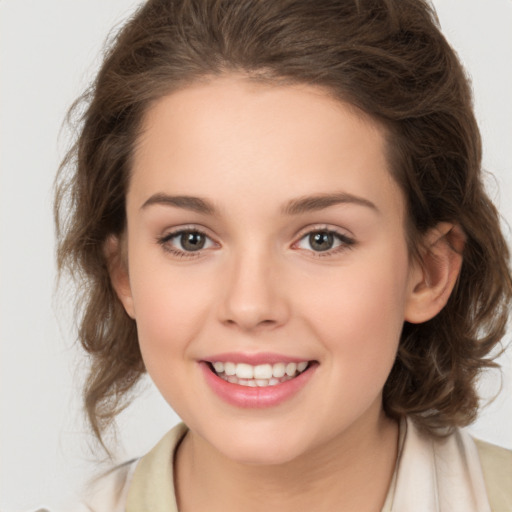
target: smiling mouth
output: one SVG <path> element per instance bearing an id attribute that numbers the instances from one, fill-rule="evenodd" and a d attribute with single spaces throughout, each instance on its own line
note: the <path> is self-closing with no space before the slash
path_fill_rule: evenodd
<path id="1" fill-rule="evenodd" d="M 315 361 L 304 361 L 299 363 L 289 362 L 270 364 L 251 365 L 245 363 L 223 362 L 208 362 L 209 369 L 222 379 L 230 383 L 248 387 L 265 387 L 277 385 L 293 379 L 309 369 Z"/>

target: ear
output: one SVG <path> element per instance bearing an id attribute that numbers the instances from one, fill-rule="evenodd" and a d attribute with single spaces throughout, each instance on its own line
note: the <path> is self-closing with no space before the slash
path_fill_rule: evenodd
<path id="1" fill-rule="evenodd" d="M 135 314 L 132 294 L 131 291 L 126 253 L 125 241 L 116 236 L 109 236 L 104 245 L 104 253 L 106 258 L 111 281 L 113 287 L 127 314 L 133 319 L 135 319 Z"/>
<path id="2" fill-rule="evenodd" d="M 424 234 L 423 243 L 420 249 L 421 261 L 413 264 L 410 276 L 410 289 L 405 310 L 405 320 L 412 323 L 420 323 L 430 320 L 440 312 L 446 304 L 450 296 L 458 278 L 463 260 L 462 255 L 465 243 L 465 235 L 459 226 L 449 223 L 441 223 Z"/>

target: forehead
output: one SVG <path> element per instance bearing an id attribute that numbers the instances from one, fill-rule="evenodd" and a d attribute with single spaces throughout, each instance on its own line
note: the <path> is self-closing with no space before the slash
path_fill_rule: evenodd
<path id="1" fill-rule="evenodd" d="M 257 196 L 280 201 L 284 195 L 294 196 L 331 192 L 335 189 L 357 195 L 370 195 L 369 200 L 381 200 L 382 192 L 401 195 L 387 167 L 385 133 L 379 125 L 354 107 L 334 99 L 324 89 L 306 85 L 267 85 L 252 83 L 244 78 L 230 76 L 191 86 L 172 93 L 153 104 L 146 114 L 134 158 L 130 190 L 142 202 L 145 196 L 159 192 L 208 196 L 214 193 L 228 197 L 230 190 L 236 198 Z M 391 202 L 398 203 L 395 196 Z"/>

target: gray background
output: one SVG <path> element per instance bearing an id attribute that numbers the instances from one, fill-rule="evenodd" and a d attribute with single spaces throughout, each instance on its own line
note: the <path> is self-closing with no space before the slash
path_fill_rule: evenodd
<path id="1" fill-rule="evenodd" d="M 52 180 L 71 135 L 61 128 L 66 110 L 94 75 L 104 39 L 114 25 L 127 16 L 138 2 L 131 0 L 0 0 L 0 373 L 0 509 L 4 512 L 28 510 L 39 505 L 51 506 L 57 511 L 63 497 L 79 487 L 97 466 L 88 444 L 90 440 L 82 415 L 78 382 L 82 374 L 83 358 L 74 345 L 69 296 L 54 297 L 53 225 L 51 212 Z M 487 179 L 489 190 L 508 222 L 512 221 L 512 103 L 512 2 L 508 0 L 435 0 L 435 4 L 446 36 L 458 52 L 473 80 L 477 115 L 481 126 L 484 144 L 484 165 L 495 177 Z M 178 419 L 148 381 L 141 396 L 120 418 L 119 460 L 140 455 L 149 449 Z M 500 359 L 503 366 L 502 393 L 481 415 L 470 430 L 480 437 L 512 449 L 512 359 L 510 351 Z M 495 374 L 480 381 L 483 394 L 490 397 L 500 386 L 500 377 Z"/>

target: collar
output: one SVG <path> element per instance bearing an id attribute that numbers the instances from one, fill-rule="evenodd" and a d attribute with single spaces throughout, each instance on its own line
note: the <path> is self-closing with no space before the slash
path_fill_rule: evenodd
<path id="1" fill-rule="evenodd" d="M 395 482 L 389 492 L 393 494 L 390 512 L 408 512 L 413 510 L 417 512 L 491 512 L 484 481 L 477 448 L 469 434 L 462 430 L 457 429 L 451 434 L 443 438 L 437 438 L 423 434 L 416 426 L 410 418 L 402 420 L 401 431 L 405 430 L 397 464 Z"/>
<path id="2" fill-rule="evenodd" d="M 476 445 L 466 432 L 458 430 L 443 439 L 435 438 L 422 434 L 411 420 L 408 418 L 401 421 L 397 464 L 382 512 L 485 512 L 491 512 L 488 500 Z M 164 437 L 149 453 L 140 459 L 134 472 L 127 498 L 126 512 L 139 512 L 144 509 L 154 512 L 178 512 L 174 488 L 173 461 L 178 446 L 188 430 L 184 424 L 180 423 L 169 432 Z"/>

